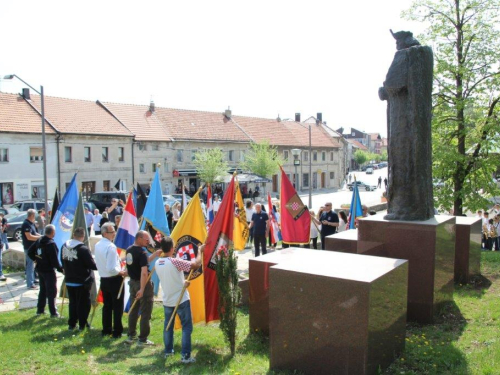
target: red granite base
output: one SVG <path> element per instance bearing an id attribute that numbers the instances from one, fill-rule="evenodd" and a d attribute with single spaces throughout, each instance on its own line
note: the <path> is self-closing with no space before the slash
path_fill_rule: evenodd
<path id="1" fill-rule="evenodd" d="M 454 278 L 456 283 L 468 283 L 472 276 L 480 275 L 481 242 L 482 230 L 482 222 L 481 218 L 475 217 L 456 217 L 456 234 Z"/>

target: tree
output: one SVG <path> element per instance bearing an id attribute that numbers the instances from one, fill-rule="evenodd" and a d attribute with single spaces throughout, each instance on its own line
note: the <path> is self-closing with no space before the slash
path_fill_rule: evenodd
<path id="1" fill-rule="evenodd" d="M 387 151 L 384 150 L 381 155 L 381 160 L 383 161 L 387 161 L 388 159 L 388 155 Z"/>
<path id="2" fill-rule="evenodd" d="M 250 142 L 250 151 L 246 154 L 245 159 L 241 164 L 242 170 L 249 171 L 259 176 L 268 178 L 279 171 L 279 167 L 283 162 L 279 156 L 277 148 L 269 144 L 269 141 L 266 140 L 258 143 Z"/>
<path id="3" fill-rule="evenodd" d="M 403 15 L 408 19 L 429 23 L 425 36 L 419 36 L 420 43 L 433 45 L 435 64 L 434 74 L 433 115 L 432 127 L 433 133 L 433 176 L 444 181 L 445 187 L 434 192 L 438 205 L 446 209 L 453 207 L 455 215 L 462 215 L 465 210 L 474 210 L 485 207 L 488 203 L 487 197 L 481 191 L 486 191 L 490 194 L 500 193 L 492 178 L 499 161 L 498 150 L 495 156 L 491 152 L 499 143 L 498 120 L 499 104 L 499 75 L 500 37 L 494 25 L 498 25 L 499 4 L 498 0 L 417 0 Z"/>
<path id="4" fill-rule="evenodd" d="M 361 150 L 357 150 L 354 154 L 354 159 L 356 163 L 360 166 L 364 164 L 368 159 L 368 154 L 365 152 Z"/>
<path id="5" fill-rule="evenodd" d="M 227 163 L 224 159 L 223 151 L 217 148 L 197 152 L 195 155 L 194 163 L 197 173 L 201 180 L 207 183 L 212 183 L 216 182 L 216 179 L 227 174 L 229 168 Z"/>
<path id="6" fill-rule="evenodd" d="M 241 299 L 241 291 L 239 287 L 237 269 L 237 259 L 232 248 L 228 252 L 222 251 L 219 253 L 216 265 L 216 272 L 219 289 L 219 305 L 218 307 L 220 319 L 220 327 L 223 332 L 226 339 L 230 345 L 231 354 L 233 357 L 235 353 L 236 343 L 237 313 L 237 306 Z"/>

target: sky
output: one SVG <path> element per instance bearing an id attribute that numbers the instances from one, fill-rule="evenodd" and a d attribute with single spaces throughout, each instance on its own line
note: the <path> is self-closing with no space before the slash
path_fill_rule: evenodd
<path id="1" fill-rule="evenodd" d="M 401 18 L 401 11 L 409 8 L 411 0 L 306 1 L 282 0 L 252 1 L 168 1 L 88 0 L 84 2 L 45 0 L 1 0 L 0 5 L 0 77 L 14 73 L 36 88 L 43 84 L 45 95 L 79 99 L 147 105 L 152 98 L 156 106 L 216 112 L 222 112 L 229 107 L 234 115 L 287 119 L 299 112 L 303 120 L 320 112 L 329 126 L 335 129 L 342 127 L 386 134 L 386 103 L 379 100 L 377 92 L 383 81 L 396 51 L 395 42 L 389 31 L 410 30 L 416 35 L 424 31 L 422 24 L 406 21 Z M 17 80 L 0 80 L 0 91 L 18 93 L 24 86 Z"/>

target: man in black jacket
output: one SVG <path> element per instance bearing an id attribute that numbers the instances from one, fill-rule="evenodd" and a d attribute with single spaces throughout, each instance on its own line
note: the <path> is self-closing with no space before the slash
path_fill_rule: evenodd
<path id="1" fill-rule="evenodd" d="M 48 225 L 45 229 L 45 235 L 36 241 L 28 250 L 28 255 L 36 264 L 36 269 L 39 275 L 40 283 L 40 288 L 38 298 L 37 311 L 37 315 L 44 315 L 45 306 L 48 300 L 49 310 L 52 318 L 57 318 L 60 316 L 56 309 L 55 302 L 57 294 L 57 281 L 55 269 L 63 274 L 63 270 L 58 259 L 58 249 L 53 239 L 55 235 L 55 225 Z"/>
<path id="2" fill-rule="evenodd" d="M 90 293 L 94 280 L 92 270 L 98 270 L 89 249 L 83 242 L 85 238 L 85 229 L 81 227 L 74 229 L 73 238 L 65 242 L 62 247 L 62 255 L 65 277 L 69 300 L 69 309 L 68 330 L 74 330 L 78 321 L 79 326 L 79 330 L 84 330 L 88 325 L 87 321 L 91 306 Z"/>

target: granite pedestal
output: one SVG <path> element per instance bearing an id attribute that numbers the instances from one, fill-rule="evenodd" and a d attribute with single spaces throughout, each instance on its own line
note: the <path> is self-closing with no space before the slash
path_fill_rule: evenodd
<path id="1" fill-rule="evenodd" d="M 456 232 L 455 255 L 455 263 L 454 274 L 455 282 L 460 283 L 469 283 L 471 276 L 480 275 L 481 242 L 482 232 L 482 219 L 477 217 L 456 217 Z"/>
<path id="2" fill-rule="evenodd" d="M 269 299 L 270 311 L 270 369 L 296 371 L 307 374 L 376 374 L 379 368 L 386 368 L 404 349 L 405 338 L 408 262 L 404 260 L 335 252 L 311 250 L 308 257 L 295 257 L 271 267 Z"/>
<path id="3" fill-rule="evenodd" d="M 325 250 L 357 254 L 371 255 L 375 255 L 377 256 L 383 253 L 384 247 L 383 243 L 372 241 L 364 241 L 362 242 L 358 241 L 358 229 L 351 229 L 331 235 L 326 237 Z"/>
<path id="4" fill-rule="evenodd" d="M 408 320 L 423 323 L 432 323 L 435 314 L 439 313 L 442 305 L 453 300 L 455 251 L 455 217 L 440 215 L 425 221 L 386 221 L 382 216 L 374 215 L 360 220 L 358 230 L 358 246 L 363 246 L 363 242 L 384 244 L 377 255 L 386 257 L 409 260 L 408 305 Z"/>
<path id="5" fill-rule="evenodd" d="M 250 332 L 261 332 L 268 336 L 269 333 L 269 268 L 284 261 L 297 257 L 301 259 L 306 258 L 311 255 L 311 250 L 291 247 L 254 258 L 249 260 L 249 308 Z"/>

